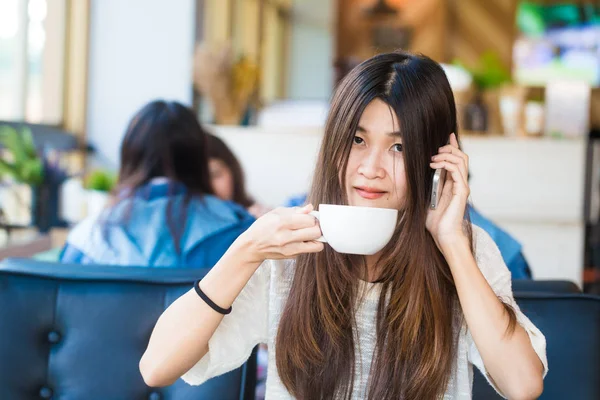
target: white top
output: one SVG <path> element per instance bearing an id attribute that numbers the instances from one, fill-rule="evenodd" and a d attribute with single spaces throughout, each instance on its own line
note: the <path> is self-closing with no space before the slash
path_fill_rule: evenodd
<path id="1" fill-rule="evenodd" d="M 281 382 L 277 372 L 275 358 L 275 340 L 282 311 L 289 292 L 294 268 L 294 261 L 277 261 L 267 260 L 258 269 L 233 304 L 233 311 L 224 318 L 209 342 L 209 351 L 195 366 L 181 378 L 189 384 L 196 385 L 241 366 L 247 359 L 255 345 L 267 342 L 269 349 L 268 375 L 266 385 L 266 400 L 292 399 Z M 496 245 L 485 231 L 473 225 L 477 264 L 495 293 L 514 308 L 518 322 L 528 334 L 534 349 L 545 367 L 544 377 L 547 371 L 546 344 L 545 337 L 520 310 L 514 300 L 511 287 L 511 276 Z M 380 284 L 364 283 L 368 293 L 356 313 L 358 339 L 356 345 L 356 373 L 352 399 L 365 399 L 370 367 L 376 340 L 374 333 Z M 459 333 L 456 363 L 443 399 L 471 399 L 473 375 L 472 365 L 477 366 L 491 383 L 480 355 L 468 329 L 464 326 Z"/>

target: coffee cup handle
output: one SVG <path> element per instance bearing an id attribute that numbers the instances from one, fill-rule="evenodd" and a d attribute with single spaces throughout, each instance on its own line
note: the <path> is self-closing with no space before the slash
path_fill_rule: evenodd
<path id="1" fill-rule="evenodd" d="M 320 218 L 320 214 L 319 211 L 311 211 L 309 214 L 316 218 L 319 222 Z M 324 236 L 319 237 L 321 238 L 315 239 L 318 241 L 323 243 L 327 243 L 327 241 Z"/>

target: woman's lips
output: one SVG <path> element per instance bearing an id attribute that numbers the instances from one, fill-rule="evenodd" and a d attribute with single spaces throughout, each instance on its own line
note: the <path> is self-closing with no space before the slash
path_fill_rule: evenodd
<path id="1" fill-rule="evenodd" d="M 355 189 L 360 196 L 366 199 L 372 200 L 381 198 L 383 196 L 388 192 L 382 191 L 380 191 L 376 189 L 364 187 L 355 187 Z"/>

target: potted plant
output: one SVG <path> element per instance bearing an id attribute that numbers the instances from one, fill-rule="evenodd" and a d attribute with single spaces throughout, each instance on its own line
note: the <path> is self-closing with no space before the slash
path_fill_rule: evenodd
<path id="1" fill-rule="evenodd" d="M 116 176 L 112 173 L 106 170 L 100 169 L 96 169 L 88 174 L 85 178 L 84 183 L 84 188 L 86 189 L 86 193 L 87 215 L 96 215 L 100 214 L 107 204 L 111 193 L 116 183 Z"/>
<path id="2" fill-rule="evenodd" d="M 53 162 L 50 157 L 40 156 L 34 143 L 31 131 L 27 127 L 19 130 L 4 124 L 0 129 L 0 144 L 3 148 L 0 159 L 0 179 L 5 180 L 9 179 L 14 182 L 25 184 L 31 188 L 31 202 L 25 206 L 31 210 L 31 222 L 42 232 L 48 232 L 53 226 L 62 225 L 58 215 L 59 191 L 60 186 L 68 175 L 58 166 L 57 162 Z M 27 203 L 21 197 L 20 203 Z M 20 196 L 15 190 L 15 196 Z"/>
<path id="3" fill-rule="evenodd" d="M 14 128 L 8 125 L 0 126 L 0 144 L 4 147 L 3 151 L 3 155 L 0 159 L 0 176 L 4 177 L 8 176 L 19 182 L 35 186 L 41 184 L 44 178 L 43 169 L 43 163 L 36 150 L 30 129 L 23 129 L 20 133 Z"/>

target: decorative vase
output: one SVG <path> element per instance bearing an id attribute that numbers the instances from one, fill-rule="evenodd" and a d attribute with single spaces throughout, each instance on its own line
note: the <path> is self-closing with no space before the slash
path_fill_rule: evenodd
<path id="1" fill-rule="evenodd" d="M 502 130 L 505 136 L 524 136 L 524 109 L 527 91 L 528 90 L 524 87 L 513 85 L 506 85 L 500 89 L 499 101 L 500 113 L 502 124 Z"/>
<path id="2" fill-rule="evenodd" d="M 31 187 L 31 207 L 32 225 L 35 226 L 40 233 L 48 233 L 50 229 L 56 226 L 62 225 L 59 220 L 58 212 L 59 206 L 59 188 L 57 184 L 45 183 Z"/>
<path id="3" fill-rule="evenodd" d="M 487 110 L 487 132 L 494 134 L 503 134 L 503 128 L 501 120 L 499 96 L 499 89 L 495 88 L 493 89 L 487 89 L 483 91 L 482 96 L 483 102 L 485 103 Z"/>
<path id="4" fill-rule="evenodd" d="M 488 113 L 486 104 L 483 102 L 481 93 L 477 92 L 473 101 L 466 106 L 465 111 L 465 116 L 464 125 L 467 130 L 478 132 L 486 132 L 488 129 Z"/>

